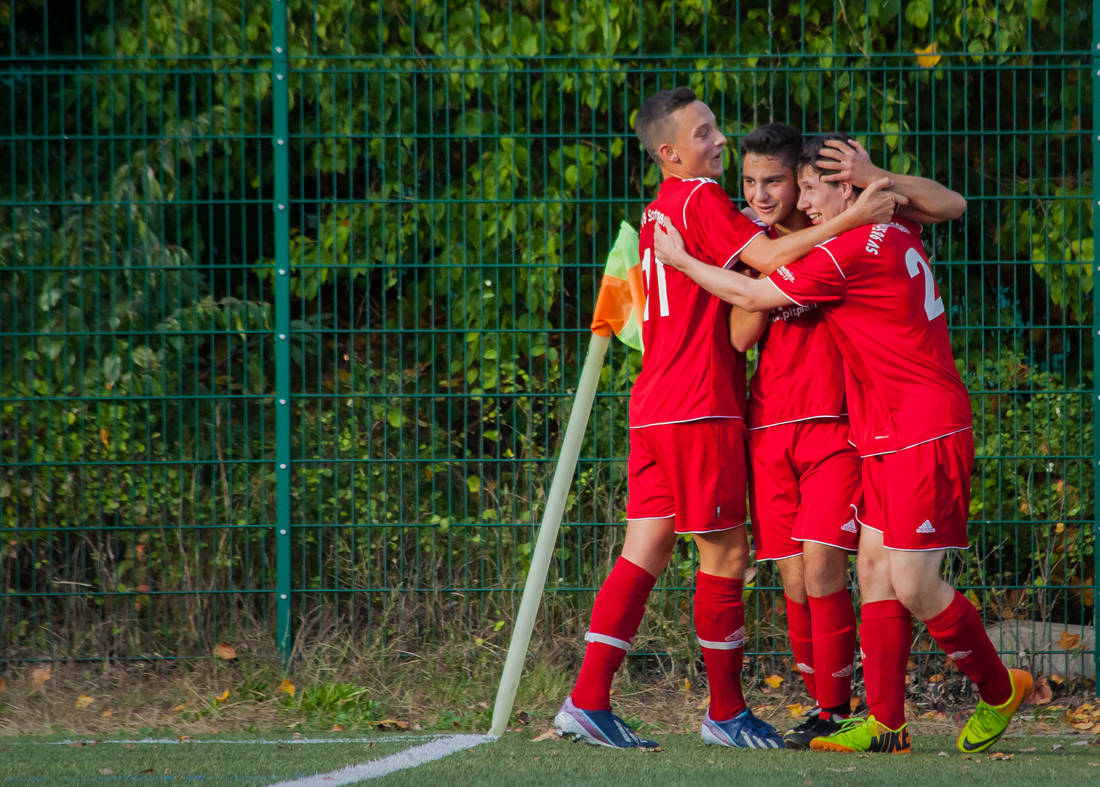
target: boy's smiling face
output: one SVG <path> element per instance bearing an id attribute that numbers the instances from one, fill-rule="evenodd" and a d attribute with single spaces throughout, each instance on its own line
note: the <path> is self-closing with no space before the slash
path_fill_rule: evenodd
<path id="1" fill-rule="evenodd" d="M 724 170 L 723 158 L 727 139 L 718 129 L 714 114 L 704 102 L 696 101 L 673 113 L 672 118 L 676 128 L 675 142 L 670 145 L 662 145 L 661 154 L 674 164 L 674 174 L 683 178 L 705 177 L 715 179 L 719 178 Z"/>
<path id="2" fill-rule="evenodd" d="M 769 156 L 753 153 L 746 153 L 742 165 L 742 179 L 743 191 L 746 201 L 762 222 L 768 226 L 773 226 L 786 220 L 795 208 L 799 195 L 799 188 L 793 171 L 779 156 Z"/>

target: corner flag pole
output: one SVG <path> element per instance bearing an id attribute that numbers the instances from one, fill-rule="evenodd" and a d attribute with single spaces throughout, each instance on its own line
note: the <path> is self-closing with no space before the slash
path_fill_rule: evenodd
<path id="1" fill-rule="evenodd" d="M 495 704 L 490 735 L 498 737 L 504 733 L 512 710 L 540 602 L 584 435 L 586 430 L 610 337 L 593 333 L 569 418 L 527 577 Z"/>

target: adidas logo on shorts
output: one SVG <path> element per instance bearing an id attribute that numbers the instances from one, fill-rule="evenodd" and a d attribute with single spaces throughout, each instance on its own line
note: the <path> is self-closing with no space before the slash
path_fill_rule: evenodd
<path id="1" fill-rule="evenodd" d="M 853 533 L 857 532 L 856 524 L 854 519 L 853 519 L 842 525 L 841 530 L 845 532 Z"/>
<path id="2" fill-rule="evenodd" d="M 814 668 L 806 664 L 798 662 L 797 667 L 800 673 L 805 674 L 814 674 Z"/>
<path id="3" fill-rule="evenodd" d="M 853 673 L 854 669 L 854 665 L 850 664 L 844 668 L 832 674 L 832 677 L 837 678 L 843 678 L 850 677 Z"/>
<path id="4" fill-rule="evenodd" d="M 919 534 L 935 533 L 936 531 L 928 519 L 915 530 Z"/>
<path id="5" fill-rule="evenodd" d="M 964 651 L 957 651 L 946 655 L 951 661 L 957 661 L 968 657 L 972 654 L 973 650 L 968 650 Z"/>

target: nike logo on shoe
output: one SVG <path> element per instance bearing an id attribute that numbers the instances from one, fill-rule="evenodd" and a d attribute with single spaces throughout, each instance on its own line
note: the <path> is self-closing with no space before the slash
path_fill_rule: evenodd
<path id="1" fill-rule="evenodd" d="M 920 534 L 935 533 L 936 531 L 930 521 L 926 519 L 915 531 Z"/>
<path id="2" fill-rule="evenodd" d="M 985 747 L 994 742 L 1001 736 L 998 734 L 979 742 L 973 743 L 964 739 L 961 743 L 961 747 L 964 752 L 973 752 L 980 751 Z"/>

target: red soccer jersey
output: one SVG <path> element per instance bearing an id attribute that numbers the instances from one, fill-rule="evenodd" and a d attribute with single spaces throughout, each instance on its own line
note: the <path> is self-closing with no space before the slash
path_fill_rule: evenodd
<path id="1" fill-rule="evenodd" d="M 656 222 L 663 217 L 682 233 L 688 253 L 696 258 L 721 267 L 732 267 L 747 244 L 763 231 L 738 211 L 725 191 L 714 180 L 664 178 L 656 199 L 644 211 L 639 235 L 646 299 L 642 320 L 644 348 L 643 367 L 633 387 L 630 405 L 631 428 L 716 417 L 743 418 L 745 410 L 745 356 L 733 349 L 727 336 L 730 305 L 709 294 L 684 274 L 654 259 L 653 235 Z"/>
<path id="2" fill-rule="evenodd" d="M 820 304 L 845 362 L 851 438 L 863 456 L 890 453 L 972 427 L 969 395 L 957 371 L 951 349 L 943 303 L 919 238 L 920 227 L 897 217 L 892 223 L 861 226 L 820 245 L 807 257 L 772 274 L 770 280 L 797 305 Z"/>
<path id="3" fill-rule="evenodd" d="M 772 309 L 765 331 L 758 344 L 758 364 L 750 383 L 750 396 L 748 404 L 748 427 L 753 429 L 822 417 L 837 417 L 846 413 L 844 369 L 843 360 L 824 318 L 824 310 L 815 303 L 793 305 Z M 773 227 L 767 231 L 770 238 L 778 237 Z"/>

